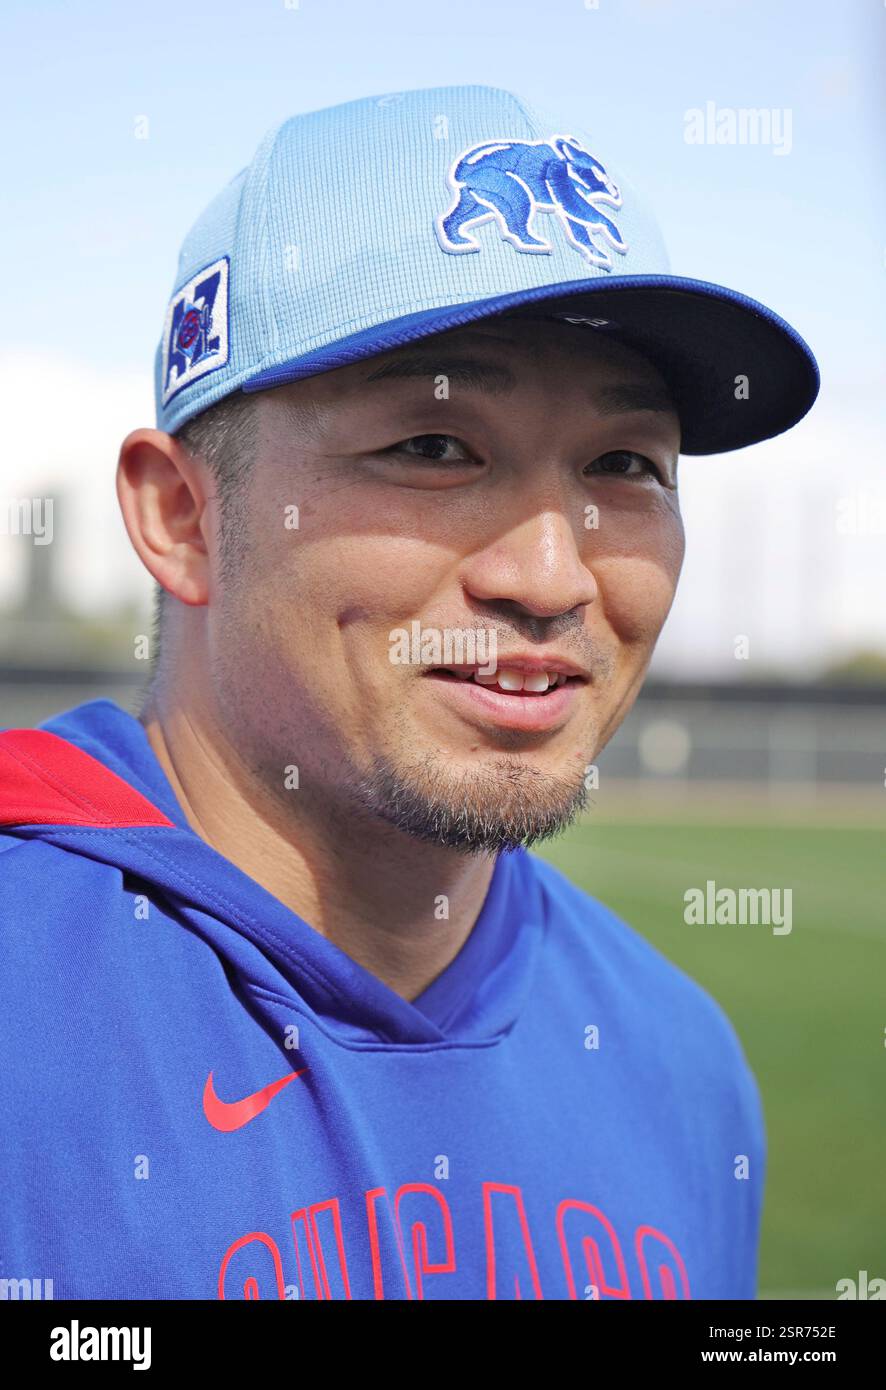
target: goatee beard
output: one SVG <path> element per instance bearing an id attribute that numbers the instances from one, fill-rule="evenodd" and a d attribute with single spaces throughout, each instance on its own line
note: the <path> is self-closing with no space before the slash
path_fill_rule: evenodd
<path id="1" fill-rule="evenodd" d="M 361 808 L 418 839 L 449 847 L 467 854 L 488 855 L 531 845 L 559 834 L 575 822 L 588 805 L 589 797 L 583 774 L 577 783 L 537 771 L 518 759 L 501 758 L 456 780 L 436 757 L 430 755 L 421 763 L 403 771 L 379 759 L 372 771 L 351 787 Z"/>

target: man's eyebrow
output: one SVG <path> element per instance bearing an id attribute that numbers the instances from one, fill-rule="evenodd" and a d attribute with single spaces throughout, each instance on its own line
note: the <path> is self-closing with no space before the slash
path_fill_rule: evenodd
<path id="1" fill-rule="evenodd" d="M 411 354 L 394 359 L 366 377 L 365 384 L 402 379 L 433 378 L 442 375 L 459 385 L 490 394 L 500 394 L 512 391 L 518 386 L 517 378 L 511 370 L 502 364 L 471 357 L 448 357 L 426 354 Z"/>
<path id="2" fill-rule="evenodd" d="M 646 411 L 661 413 L 676 413 L 676 407 L 670 394 L 666 388 L 653 382 L 644 383 L 624 382 L 603 387 L 592 392 L 592 399 L 600 415 L 605 418 L 619 414 Z"/>
<path id="3" fill-rule="evenodd" d="M 452 357 L 415 353 L 393 359 L 364 378 L 364 384 L 409 379 L 433 379 L 441 375 L 457 385 L 494 395 L 512 393 L 519 385 L 518 377 L 504 364 L 474 357 Z M 666 388 L 653 382 L 623 382 L 601 387 L 589 387 L 589 398 L 602 417 L 645 411 L 660 413 L 675 413 L 675 405 Z"/>

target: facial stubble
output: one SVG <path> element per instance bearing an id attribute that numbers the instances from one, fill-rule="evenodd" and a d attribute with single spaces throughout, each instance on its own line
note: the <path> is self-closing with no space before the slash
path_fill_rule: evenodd
<path id="1" fill-rule="evenodd" d="M 541 771 L 515 752 L 477 751 L 474 764 L 456 772 L 443 750 L 427 749 L 412 756 L 374 755 L 371 768 L 355 780 L 350 791 L 363 812 L 380 819 L 419 840 L 445 846 L 470 855 L 492 855 L 521 846 L 525 848 L 564 832 L 586 808 L 589 800 L 584 762 L 571 778 Z M 407 747 L 409 737 L 401 710 L 397 720 L 397 747 Z"/>

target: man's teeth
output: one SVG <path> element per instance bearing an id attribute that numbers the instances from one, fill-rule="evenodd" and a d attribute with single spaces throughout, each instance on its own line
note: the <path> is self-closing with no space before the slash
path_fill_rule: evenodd
<path id="1" fill-rule="evenodd" d="M 511 668 L 502 668 L 492 674 L 485 674 L 479 671 L 469 672 L 456 671 L 455 674 L 462 679 L 467 679 L 472 676 L 476 683 L 488 686 L 498 685 L 501 689 L 511 692 L 527 691 L 533 693 L 543 693 L 555 686 L 565 684 L 567 677 L 564 673 L 542 671 L 529 673 Z"/>

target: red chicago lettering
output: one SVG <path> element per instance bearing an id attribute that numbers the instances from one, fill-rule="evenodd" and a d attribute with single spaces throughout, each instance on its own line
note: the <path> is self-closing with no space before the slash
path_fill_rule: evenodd
<path id="1" fill-rule="evenodd" d="M 522 1300 L 521 1271 L 524 1285 L 531 1283 L 535 1300 L 543 1297 L 521 1190 L 516 1186 L 487 1182 L 483 1182 L 483 1206 L 487 1259 L 487 1299 L 494 1300 L 499 1297 L 499 1290 L 507 1290 L 504 1296 Z M 506 1202 L 500 1200 L 495 1204 L 499 1217 L 498 1231 L 506 1224 L 512 1228 L 516 1217 L 525 1258 L 521 1263 L 521 1268 L 501 1269 L 497 1260 L 492 1197 L 497 1194 L 509 1198 Z M 508 1250 L 517 1245 L 517 1240 L 508 1242 Z"/>
<path id="2" fill-rule="evenodd" d="M 229 1264 L 238 1252 L 250 1246 L 254 1247 L 249 1251 L 250 1263 L 259 1263 L 263 1265 L 262 1276 L 264 1282 L 268 1283 L 268 1261 L 266 1257 L 257 1262 L 255 1258 L 263 1249 L 270 1253 L 273 1264 L 273 1275 L 276 1283 L 277 1297 L 283 1299 L 285 1295 L 282 1261 L 278 1247 L 270 1236 L 262 1232 L 253 1232 L 241 1237 L 226 1251 L 220 1267 L 218 1285 L 218 1296 L 220 1300 L 226 1299 L 225 1283 Z M 260 1299 L 258 1278 L 253 1274 L 243 1275 L 243 1297 L 248 1300 Z M 239 1265 L 247 1261 L 237 1261 Z"/>
<path id="3" fill-rule="evenodd" d="M 295 1211 L 291 1213 L 291 1225 L 297 1265 L 299 1298 L 305 1298 L 305 1291 L 299 1234 L 300 1229 L 304 1232 L 314 1283 L 314 1297 L 320 1301 L 336 1298 L 352 1299 L 344 1246 L 339 1198 L 333 1198 Z M 318 1214 L 327 1214 L 327 1227 L 331 1218 L 337 1261 L 336 1291 L 332 1292 L 318 1221 Z"/>
<path id="4" fill-rule="evenodd" d="M 419 1182 L 400 1185 L 391 1201 L 384 1187 L 371 1188 L 364 1193 L 374 1298 L 381 1301 L 389 1297 L 424 1300 L 426 1278 L 456 1272 L 456 1253 L 452 1217 L 445 1195 L 432 1184 Z M 629 1299 L 633 1296 L 619 1238 L 610 1220 L 600 1208 L 575 1198 L 559 1202 L 555 1222 L 569 1298 Z M 482 1206 L 486 1256 L 486 1299 L 544 1297 L 521 1187 L 497 1182 L 482 1182 Z M 336 1196 L 289 1213 L 296 1265 L 298 1297 L 322 1300 L 353 1298 L 339 1200 Z M 285 1298 L 287 1292 L 279 1248 L 268 1233 L 252 1231 L 235 1241 L 223 1255 L 218 1278 L 218 1298 L 225 1299 L 239 1286 L 247 1300 L 269 1297 Z M 672 1239 L 654 1227 L 642 1224 L 635 1232 L 635 1250 L 645 1299 L 691 1299 L 689 1280 L 683 1259 Z M 582 1259 L 585 1271 L 577 1279 L 572 1255 Z M 313 1293 L 307 1294 L 305 1273 L 309 1264 Z"/>
<path id="5" fill-rule="evenodd" d="M 645 1298 L 650 1300 L 656 1297 L 652 1289 L 648 1269 L 648 1260 L 645 1245 L 649 1243 L 654 1254 L 660 1259 L 664 1255 L 671 1258 L 668 1264 L 658 1263 L 657 1272 L 664 1300 L 690 1299 L 689 1281 L 683 1260 L 676 1246 L 667 1236 L 650 1226 L 641 1226 L 636 1230 L 635 1243 L 637 1256 L 642 1278 Z M 675 1267 L 680 1280 L 681 1292 L 677 1293 L 677 1284 L 671 1264 Z M 666 1249 L 654 1250 L 653 1242 L 657 1242 Z"/>

